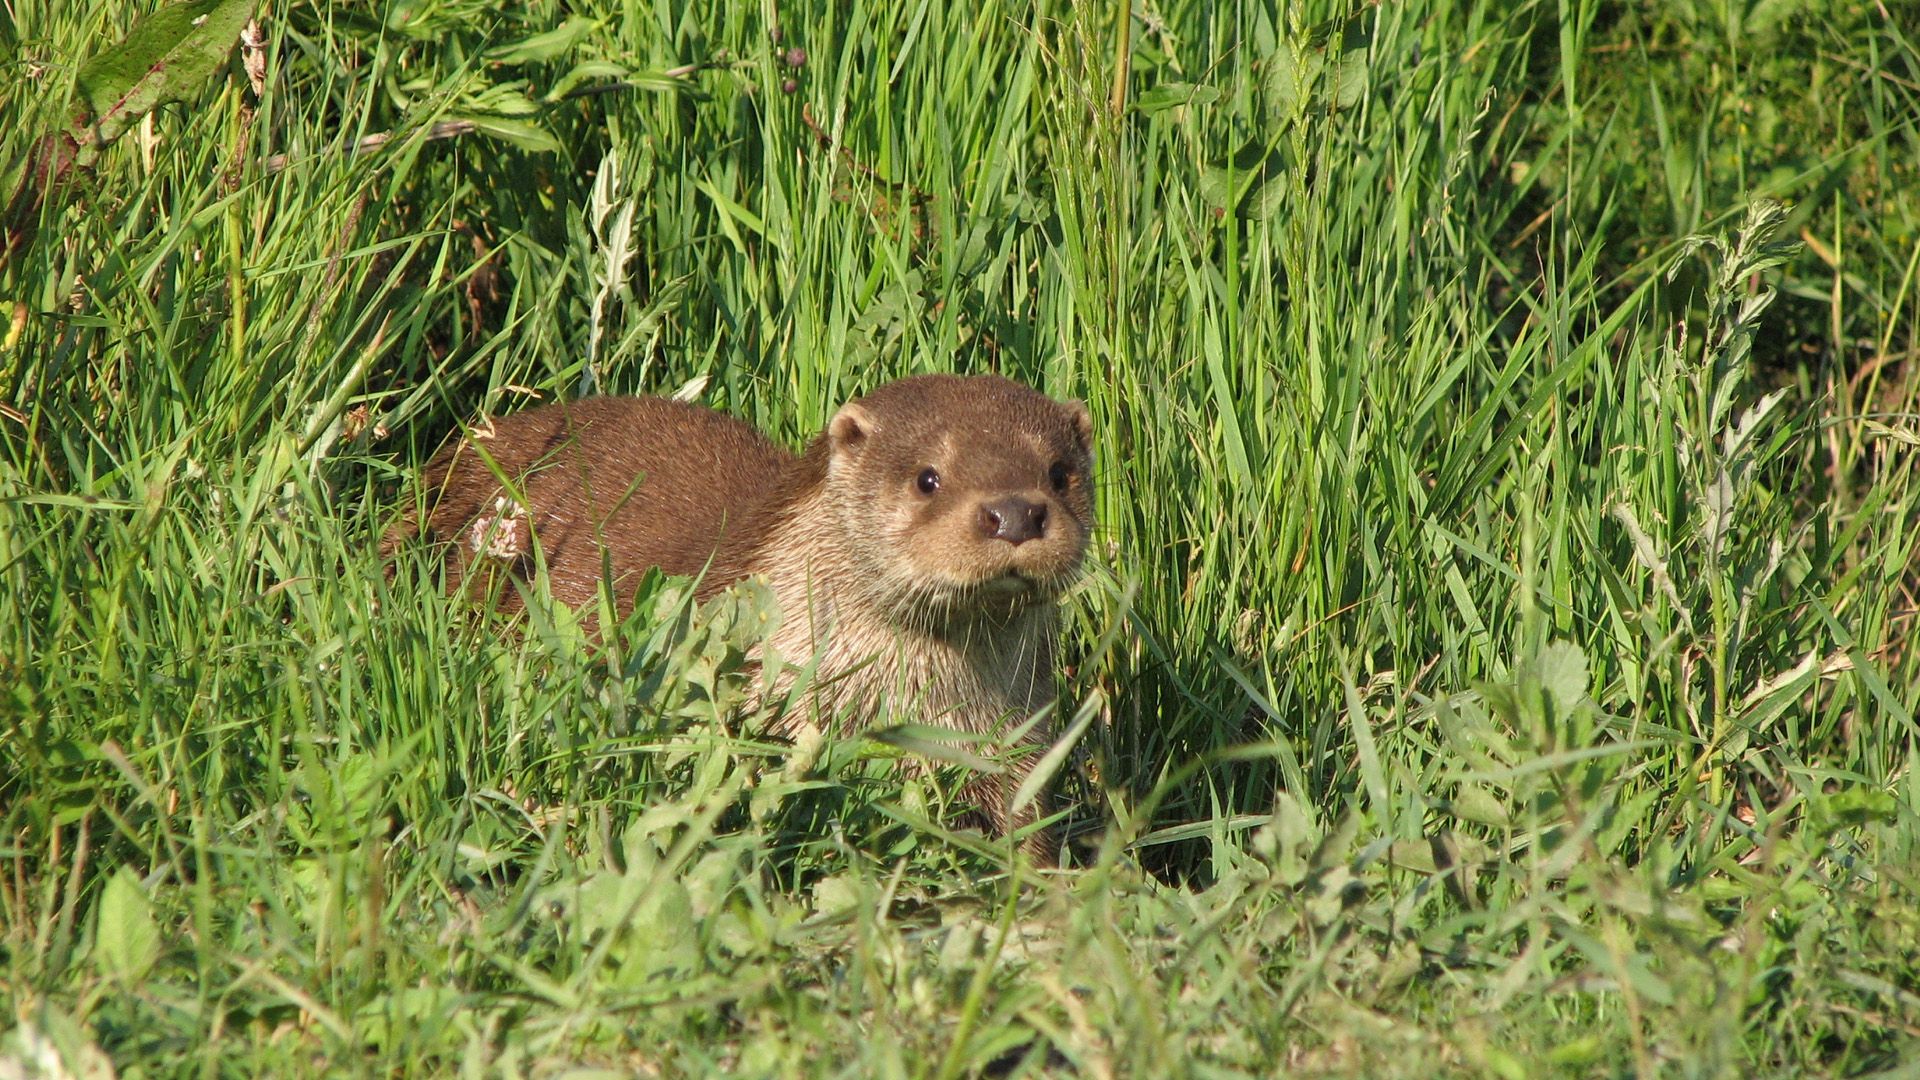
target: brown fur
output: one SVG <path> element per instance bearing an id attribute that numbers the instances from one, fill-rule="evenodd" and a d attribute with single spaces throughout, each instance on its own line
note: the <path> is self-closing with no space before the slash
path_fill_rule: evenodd
<path id="1" fill-rule="evenodd" d="M 785 663 L 804 666 L 817 657 L 809 699 L 823 716 L 896 712 L 980 734 L 1017 726 L 1051 698 L 1056 598 L 1077 575 L 1092 528 L 1090 418 L 1079 403 L 1061 403 L 999 376 L 921 376 L 894 382 L 844 406 L 802 455 L 786 452 L 743 423 L 706 409 L 656 398 L 595 398 L 514 414 L 439 453 L 422 474 L 433 501 L 424 522 L 403 521 L 382 545 L 388 551 L 417 531 L 446 542 L 448 588 L 478 590 L 496 567 L 527 577 L 537 550 L 555 598 L 572 606 L 595 601 L 607 568 L 623 614 L 640 575 L 655 565 L 670 574 L 701 575 L 702 596 L 753 573 L 766 577 L 782 615 L 768 646 Z M 1034 806 L 1015 817 L 1008 804 L 1035 758 L 1029 753 L 1004 774 L 981 776 L 972 792 L 1003 832 L 1033 820 Z M 1049 861 L 1053 841 L 1037 836 L 1029 852 Z M 789 689 L 800 668 L 783 666 L 775 691 Z M 1025 737 L 1037 747 L 1053 735 L 1041 724 Z M 936 491 L 921 490 L 922 473 L 938 472 Z"/>

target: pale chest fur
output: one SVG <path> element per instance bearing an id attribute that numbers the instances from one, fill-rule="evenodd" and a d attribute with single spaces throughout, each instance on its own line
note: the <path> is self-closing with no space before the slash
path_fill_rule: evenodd
<path id="1" fill-rule="evenodd" d="M 1052 696 L 1051 656 L 1056 614 L 1049 604 L 998 619 L 936 630 L 911 628 L 888 619 L 864 598 L 844 567 L 808 565 L 804 559 L 784 559 L 762 567 L 780 610 L 780 622 L 769 643 L 786 668 L 773 684 L 776 696 L 784 697 L 799 679 L 807 679 L 810 706 L 791 719 L 822 723 L 841 715 L 860 725 L 877 720 L 928 723 L 981 734 L 1018 727 Z M 1026 741 L 1048 741 L 1052 730 L 1042 723 L 1027 732 Z"/>

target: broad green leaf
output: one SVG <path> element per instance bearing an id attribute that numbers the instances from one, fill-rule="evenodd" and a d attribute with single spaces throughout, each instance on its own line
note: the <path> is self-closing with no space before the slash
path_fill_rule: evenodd
<path id="1" fill-rule="evenodd" d="M 523 149 L 536 152 L 559 152 L 562 148 L 559 142 L 540 125 L 534 122 L 495 116 L 471 116 L 462 118 L 473 124 L 476 131 L 507 141 Z"/>
<path id="2" fill-rule="evenodd" d="M 1894 796 L 1883 790 L 1865 786 L 1852 786 L 1842 788 L 1829 794 L 1823 793 L 1809 799 L 1809 816 L 1817 826 L 1828 829 L 1844 827 L 1857 827 L 1864 824 L 1890 824 L 1897 820 L 1899 805 Z"/>
<path id="3" fill-rule="evenodd" d="M 159 956 L 160 946 L 159 929 L 153 917 L 149 900 L 138 876 L 129 868 L 123 866 L 110 879 L 97 905 L 94 950 L 94 957 L 102 973 L 126 989 L 137 986 L 145 977 Z"/>
<path id="4" fill-rule="evenodd" d="M 1332 94 L 1335 108 L 1348 108 L 1358 103 L 1365 94 L 1369 79 L 1369 68 L 1363 55 L 1351 54 L 1340 57 L 1335 63 Z"/>
<path id="5" fill-rule="evenodd" d="M 1303 51 L 1296 56 L 1292 42 L 1283 42 L 1266 58 L 1262 86 L 1262 93 L 1270 119 L 1283 123 L 1291 122 L 1303 112 L 1324 62 L 1320 52 Z"/>
<path id="6" fill-rule="evenodd" d="M 225 63 L 254 7 L 254 0 L 191 0 L 162 8 L 137 22 L 124 40 L 89 60 L 80 70 L 76 85 L 90 115 L 83 119 L 96 146 L 112 142 L 142 116 L 164 103 L 188 101 Z"/>
<path id="7" fill-rule="evenodd" d="M 1488 1046 L 1483 1046 L 1478 1048 L 1482 1058 L 1479 1064 L 1488 1072 L 1505 1080 L 1526 1080 L 1533 1075 L 1520 1060 L 1503 1050 Z"/>
<path id="8" fill-rule="evenodd" d="M 1506 807 L 1490 790 L 1480 784 L 1461 782 L 1450 805 L 1451 813 L 1463 820 L 1504 828 L 1512 823 Z"/>
<path id="9" fill-rule="evenodd" d="M 1174 82 L 1159 85 L 1142 93 L 1134 103 L 1134 108 L 1143 113 L 1152 114 L 1183 106 L 1193 105 L 1202 106 L 1209 105 L 1219 100 L 1221 92 L 1213 87 L 1182 82 Z"/>
<path id="10" fill-rule="evenodd" d="M 861 908 L 866 902 L 860 883 L 853 875 L 844 873 L 821 878 L 813 887 L 814 910 L 817 915 L 830 917 L 849 914 Z"/>
<path id="11" fill-rule="evenodd" d="M 459 105 L 459 109 L 463 112 L 516 118 L 534 116 L 540 112 L 541 107 L 526 94 L 524 81 L 490 85 L 469 97 Z"/>
<path id="12" fill-rule="evenodd" d="M 1223 166 L 1207 166 L 1202 169 L 1198 183 L 1198 189 L 1202 198 L 1209 206 L 1224 208 L 1232 206 L 1236 200 L 1237 191 L 1234 180 L 1239 178 L 1232 175 L 1229 169 Z"/>
<path id="13" fill-rule="evenodd" d="M 594 60 L 576 65 L 557 81 L 544 95 L 543 100 L 550 102 L 561 100 L 586 81 L 602 79 L 623 80 L 629 75 L 626 68 L 610 61 Z M 677 81 L 669 81 L 675 89 L 679 85 Z"/>
<path id="14" fill-rule="evenodd" d="M 1284 177 L 1275 174 L 1260 183 L 1258 190 L 1247 211 L 1247 216 L 1256 221 L 1263 221 L 1271 218 L 1281 210 L 1285 203 L 1288 187 Z"/>
<path id="15" fill-rule="evenodd" d="M 1578 645 L 1564 641 L 1556 641 L 1547 645 L 1535 662 L 1541 685 L 1551 697 L 1557 714 L 1564 716 L 1572 712 L 1586 697 L 1589 685 L 1588 660 Z"/>
<path id="16" fill-rule="evenodd" d="M 497 63 L 511 65 L 550 60 L 569 50 L 584 36 L 599 26 L 598 21 L 579 16 L 574 16 L 567 19 L 557 28 L 519 41 L 489 49 L 484 55 L 487 60 Z"/>

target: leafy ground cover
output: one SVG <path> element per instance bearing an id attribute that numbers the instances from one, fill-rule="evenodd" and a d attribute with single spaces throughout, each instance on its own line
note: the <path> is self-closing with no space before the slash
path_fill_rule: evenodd
<path id="1" fill-rule="evenodd" d="M 1910 1075 L 1920 1052 L 1920 778 L 1916 778 L 1920 195 L 1920 12 L 1910 3 L 1140 4 L 829 5 L 428 1 L 268 5 L 228 60 L 136 100 L 102 67 L 151 0 L 14 0 L 0 26 L 0 184 L 10 194 L 0 304 L 0 1024 L 0 1075 L 1644 1076 Z M 763 597 L 698 610 L 667 581 L 596 651 L 564 610 L 505 626 L 438 598 L 425 558 L 381 566 L 376 538 L 411 496 L 405 479 L 457 425 L 559 394 L 680 390 L 797 443 L 851 393 L 914 370 L 998 370 L 1089 403 L 1098 424 L 1102 537 L 1070 612 L 1062 714 L 1090 721 L 1062 775 L 1077 868 L 1035 876 L 993 841 L 947 827 L 963 767 L 925 730 L 788 745 L 766 737 L 745 668 Z M 171 32 L 226 26 L 233 2 L 201 0 Z"/>

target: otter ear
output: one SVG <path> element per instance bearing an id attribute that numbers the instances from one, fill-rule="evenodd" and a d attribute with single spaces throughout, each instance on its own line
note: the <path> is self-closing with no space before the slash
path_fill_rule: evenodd
<path id="1" fill-rule="evenodd" d="M 840 408 L 830 421 L 827 430 L 833 451 L 836 455 L 859 452 L 878 427 L 872 415 L 857 402 L 849 402 Z"/>
<path id="2" fill-rule="evenodd" d="M 1081 449 L 1090 453 L 1092 447 L 1093 421 L 1089 410 L 1083 400 L 1073 399 L 1059 403 L 1067 413 L 1078 443 Z"/>

